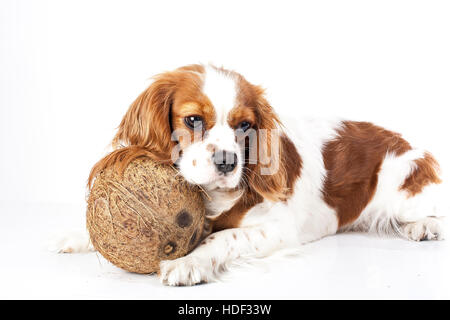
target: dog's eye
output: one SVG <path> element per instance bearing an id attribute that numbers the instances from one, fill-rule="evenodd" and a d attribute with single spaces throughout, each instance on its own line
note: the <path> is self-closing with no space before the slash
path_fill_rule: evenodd
<path id="1" fill-rule="evenodd" d="M 245 121 L 244 121 L 240 123 L 239 123 L 236 129 L 246 131 L 251 127 L 251 124 L 249 122 Z"/>
<path id="2" fill-rule="evenodd" d="M 195 116 L 189 116 L 184 118 L 185 123 L 188 128 L 193 129 L 197 129 L 202 128 L 203 124 L 203 120 L 202 117 L 193 115 Z"/>

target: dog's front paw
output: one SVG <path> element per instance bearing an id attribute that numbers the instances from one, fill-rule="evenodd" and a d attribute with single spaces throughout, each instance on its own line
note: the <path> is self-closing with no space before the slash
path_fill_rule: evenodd
<path id="1" fill-rule="evenodd" d="M 160 272 L 159 274 L 161 282 L 166 285 L 175 286 L 190 286 L 206 282 L 213 280 L 213 268 L 210 263 L 206 263 L 195 257 L 189 256 L 184 257 L 173 260 L 165 260 L 160 263 Z"/>
<path id="2" fill-rule="evenodd" d="M 407 238 L 414 241 L 431 240 L 442 240 L 445 238 L 444 233 L 444 229 L 442 219 L 434 217 L 429 217 L 413 222 L 407 223 L 403 228 L 404 233 Z"/>
<path id="3" fill-rule="evenodd" d="M 61 253 L 79 253 L 86 252 L 95 251 L 95 250 L 90 240 L 89 234 L 85 231 L 71 230 L 73 231 L 68 231 L 63 234 L 53 235 L 48 241 L 47 246 L 49 250 L 54 252 Z"/>

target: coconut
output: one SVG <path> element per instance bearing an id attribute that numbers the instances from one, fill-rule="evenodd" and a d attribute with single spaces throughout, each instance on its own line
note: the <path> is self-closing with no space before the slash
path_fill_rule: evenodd
<path id="1" fill-rule="evenodd" d="M 144 274 L 158 272 L 160 261 L 173 259 L 184 256 L 194 248 L 201 239 L 204 224 L 205 208 L 199 187 L 187 183 L 172 166 L 156 162 L 148 158 L 142 157 L 131 162 L 121 174 L 112 167 L 106 168 L 97 175 L 88 197 L 87 214 L 87 226 L 93 246 L 109 261 L 115 265 L 127 271 Z"/>

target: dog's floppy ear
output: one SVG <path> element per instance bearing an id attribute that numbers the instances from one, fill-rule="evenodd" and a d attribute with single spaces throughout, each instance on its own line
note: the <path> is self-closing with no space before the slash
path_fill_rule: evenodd
<path id="1" fill-rule="evenodd" d="M 112 147 L 117 150 L 108 155 L 97 163 L 91 171 L 88 182 L 90 187 L 96 175 L 105 168 L 111 166 L 115 166 L 120 173 L 125 169 L 130 162 L 139 157 L 145 156 L 158 161 L 172 163 L 172 151 L 178 142 L 172 141 L 171 114 L 171 108 L 175 97 L 175 93 L 183 86 L 190 85 L 195 87 L 199 85 L 200 75 L 203 71 L 203 67 L 199 65 L 190 65 L 168 72 L 162 73 L 154 77 L 153 83 L 143 92 L 138 97 L 131 105 L 120 123 L 117 133 L 112 142 Z"/>
<path id="2" fill-rule="evenodd" d="M 177 87 L 177 72 L 165 72 L 154 77 L 154 82 L 143 92 L 138 97 L 132 104 L 123 118 L 121 122 L 116 135 L 113 140 L 113 147 L 116 148 L 122 146 L 133 146 L 140 147 L 152 153 L 160 160 L 169 160 L 174 143 L 171 139 L 170 112 L 174 94 Z"/>
<path id="3" fill-rule="evenodd" d="M 167 72 L 155 76 L 152 84 L 143 92 L 138 97 L 131 105 L 122 120 L 119 126 L 118 131 L 113 140 L 112 145 L 115 150 L 95 164 L 90 173 L 88 180 L 88 187 L 90 188 L 97 174 L 106 168 L 112 166 L 116 168 L 119 172 L 123 172 L 130 162 L 139 157 L 145 156 L 158 161 L 165 162 L 171 162 L 171 151 L 175 143 L 171 138 L 170 113 L 173 98 L 178 82 L 178 72 Z"/>
<path id="4" fill-rule="evenodd" d="M 282 125 L 278 117 L 268 102 L 264 97 L 263 91 L 259 86 L 254 86 L 254 90 L 257 95 L 255 99 L 258 119 L 258 127 L 259 131 L 258 142 L 258 160 L 257 164 L 251 167 L 248 180 L 250 185 L 255 192 L 264 198 L 273 201 L 285 201 L 293 191 L 294 180 L 299 176 L 302 164 L 301 159 L 294 145 L 282 131 Z"/>

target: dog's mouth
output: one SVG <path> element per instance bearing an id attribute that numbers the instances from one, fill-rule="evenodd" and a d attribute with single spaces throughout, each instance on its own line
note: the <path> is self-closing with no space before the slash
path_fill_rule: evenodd
<path id="1" fill-rule="evenodd" d="M 240 181 L 235 181 L 234 177 L 222 175 L 217 175 L 216 178 L 211 181 L 208 185 L 210 190 L 219 190 L 224 191 L 233 190 L 238 186 L 239 182 Z"/>

